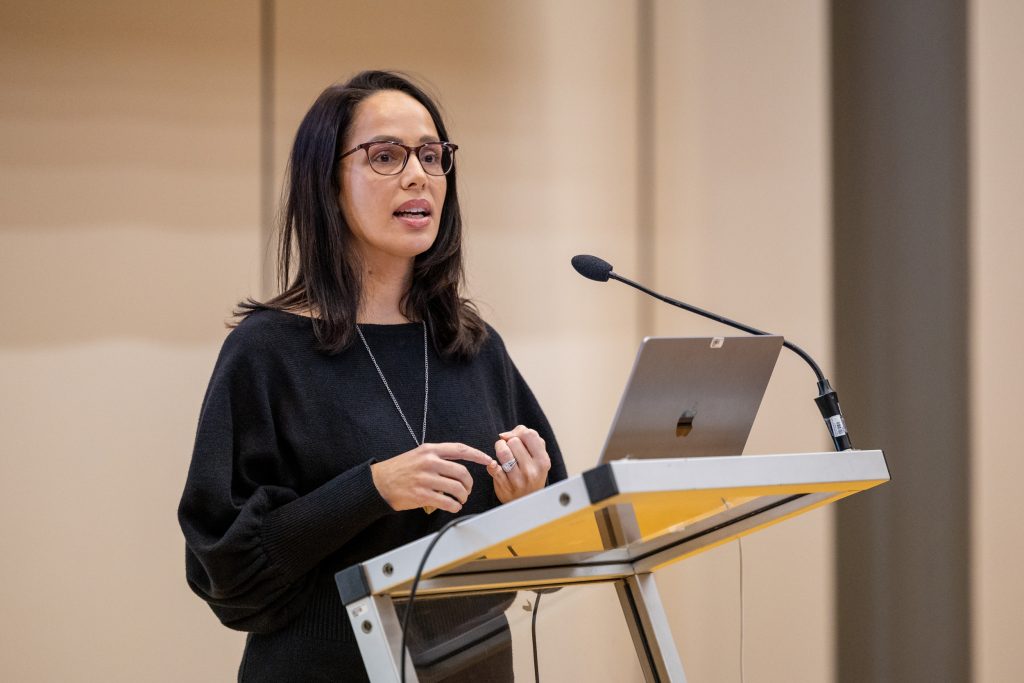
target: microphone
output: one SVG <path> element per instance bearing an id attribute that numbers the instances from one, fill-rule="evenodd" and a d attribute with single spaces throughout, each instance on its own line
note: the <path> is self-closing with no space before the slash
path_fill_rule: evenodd
<path id="1" fill-rule="evenodd" d="M 664 302 L 748 333 L 762 336 L 771 334 L 697 307 L 660 294 L 614 272 L 611 264 L 598 257 L 590 255 L 576 255 L 571 260 L 572 266 L 581 275 L 591 280 L 605 282 L 611 279 L 617 280 Z M 803 349 L 784 339 L 783 346 L 794 352 L 810 365 L 816 376 L 818 395 L 814 400 L 825 422 L 836 451 L 845 451 L 853 448 L 841 410 L 837 395 L 815 361 Z"/>
<path id="2" fill-rule="evenodd" d="M 613 268 L 609 263 L 598 257 L 590 255 L 578 255 L 571 258 L 571 263 L 574 269 L 580 274 L 589 279 L 602 282 L 607 281 L 612 272 Z"/>

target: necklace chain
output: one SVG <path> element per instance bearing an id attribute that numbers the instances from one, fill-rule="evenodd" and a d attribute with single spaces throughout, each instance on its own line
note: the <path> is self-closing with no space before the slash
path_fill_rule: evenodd
<path id="1" fill-rule="evenodd" d="M 422 430 L 421 437 L 417 437 L 389 385 L 360 327 L 356 325 L 357 332 L 383 384 L 400 416 L 417 446 L 425 442 L 425 438 L 427 422 L 427 412 L 429 392 L 429 367 L 427 351 L 427 334 L 425 322 L 423 322 L 424 360 L 424 400 Z"/>

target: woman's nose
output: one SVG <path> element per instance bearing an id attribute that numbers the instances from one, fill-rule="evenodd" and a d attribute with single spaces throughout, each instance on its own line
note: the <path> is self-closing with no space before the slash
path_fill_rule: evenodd
<path id="1" fill-rule="evenodd" d="M 402 173 L 402 185 L 406 187 L 418 184 L 424 184 L 428 175 L 423 168 L 422 163 L 417 155 L 411 155 Z"/>

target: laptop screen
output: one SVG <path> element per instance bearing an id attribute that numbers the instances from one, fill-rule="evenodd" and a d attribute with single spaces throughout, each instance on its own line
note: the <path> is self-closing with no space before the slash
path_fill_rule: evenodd
<path id="1" fill-rule="evenodd" d="M 742 453 L 784 340 L 781 336 L 744 336 L 739 337 L 667 338 L 647 337 L 642 342 L 600 458 L 599 463 L 622 458 L 659 458 L 734 455 Z"/>

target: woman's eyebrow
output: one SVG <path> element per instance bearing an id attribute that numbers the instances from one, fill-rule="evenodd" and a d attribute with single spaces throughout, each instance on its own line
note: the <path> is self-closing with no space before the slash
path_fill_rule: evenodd
<path id="1" fill-rule="evenodd" d="M 368 142 L 392 142 L 403 143 L 401 136 L 389 135 L 376 135 L 368 140 Z M 439 136 L 433 135 L 425 135 L 420 137 L 419 142 L 421 143 L 436 142 L 440 142 Z"/>

